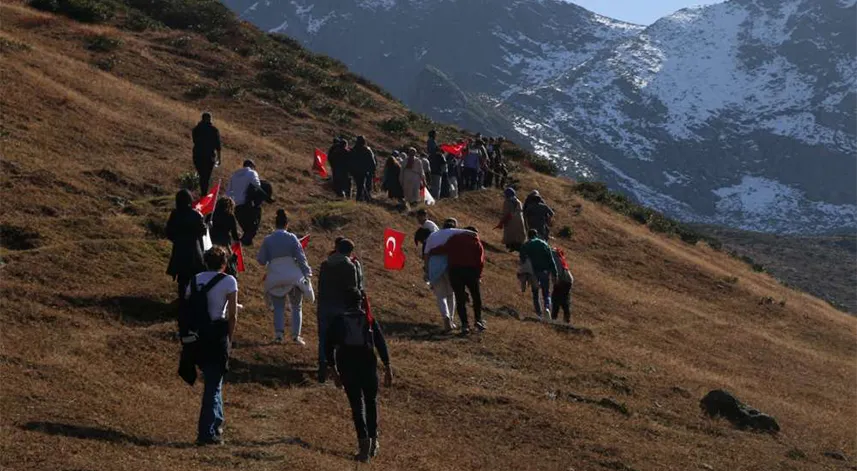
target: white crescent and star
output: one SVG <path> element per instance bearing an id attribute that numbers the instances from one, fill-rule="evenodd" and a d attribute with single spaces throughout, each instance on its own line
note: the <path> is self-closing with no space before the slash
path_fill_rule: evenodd
<path id="1" fill-rule="evenodd" d="M 388 250 L 388 254 L 392 257 L 396 249 L 396 245 L 397 245 L 395 237 L 391 236 L 386 239 L 385 246 Z M 390 247 L 392 244 L 392 248 Z"/>

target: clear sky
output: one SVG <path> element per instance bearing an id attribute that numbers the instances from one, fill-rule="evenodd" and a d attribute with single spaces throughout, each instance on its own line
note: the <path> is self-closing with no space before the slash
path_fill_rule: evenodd
<path id="1" fill-rule="evenodd" d="M 616 19 L 638 24 L 648 25 L 660 18 L 686 7 L 698 5 L 719 3 L 724 0 L 568 0 L 591 11 Z"/>

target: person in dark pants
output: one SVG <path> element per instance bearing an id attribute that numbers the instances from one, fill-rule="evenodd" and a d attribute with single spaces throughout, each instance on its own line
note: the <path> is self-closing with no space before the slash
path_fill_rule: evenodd
<path id="1" fill-rule="evenodd" d="M 227 195 L 232 198 L 236 205 L 235 216 L 243 231 L 241 241 L 243 246 L 251 246 L 258 231 L 262 214 L 262 204 L 266 202 L 271 203 L 276 201 L 272 195 L 270 183 L 261 181 L 253 161 L 248 159 L 244 161 L 242 168 L 233 173 L 227 187 Z"/>
<path id="2" fill-rule="evenodd" d="M 326 337 L 327 329 L 333 320 L 350 308 L 359 307 L 359 300 L 363 298 L 363 277 L 361 264 L 353 255 L 353 242 L 343 238 L 337 238 L 335 249 L 322 264 L 319 271 L 317 301 L 318 347 L 319 362 L 318 381 L 323 384 L 327 378 Z"/>
<path id="3" fill-rule="evenodd" d="M 432 249 L 428 255 L 446 254 L 448 259 L 448 276 L 454 295 L 457 312 L 461 322 L 461 332 L 463 336 L 470 332 L 467 313 L 468 291 L 473 305 L 475 328 L 480 332 L 486 330 L 486 325 L 482 317 L 481 280 L 485 260 L 484 248 L 476 230 L 463 230 L 450 237 L 442 246 Z M 453 229 L 457 227 L 457 221 L 449 218 L 444 224 L 444 229 Z"/>
<path id="4" fill-rule="evenodd" d="M 555 247 L 551 250 L 558 273 L 555 279 L 553 290 L 551 296 L 551 320 L 557 320 L 560 308 L 563 310 L 565 324 L 570 324 L 571 318 L 571 291 L 573 286 L 574 280 L 567 262 L 564 253 L 561 249 Z"/>
<path id="5" fill-rule="evenodd" d="M 355 458 L 360 461 L 367 462 L 379 453 L 378 428 L 378 382 L 376 349 L 385 368 L 385 387 L 390 387 L 392 383 L 392 372 L 387 347 L 380 324 L 373 318 L 363 295 L 355 296 L 354 291 L 350 291 L 350 298 L 346 299 L 347 313 L 338 316 L 331 321 L 326 333 L 325 356 L 327 360 L 328 372 L 338 386 L 344 387 L 352 412 L 352 416 L 358 440 L 358 452 Z M 337 253 L 346 257 L 350 256 L 354 244 L 344 238 L 337 246 Z M 368 309 L 360 309 L 361 304 Z"/>
<path id="6" fill-rule="evenodd" d="M 537 282 L 532 285 L 532 294 L 534 311 L 539 320 L 551 320 L 551 306 L 550 287 L 551 277 L 556 278 L 558 274 L 552 250 L 542 238 L 536 229 L 529 229 L 528 234 L 528 241 L 522 245 L 519 251 L 520 260 L 521 264 L 528 260 L 531 264 Z M 540 299 L 540 290 L 543 303 L 543 306 Z"/>
<path id="7" fill-rule="evenodd" d="M 364 136 L 357 136 L 354 148 L 350 149 L 349 162 L 352 167 L 351 173 L 355 183 L 356 189 L 356 197 L 357 201 L 369 201 L 371 198 L 371 193 L 374 177 L 376 172 L 377 164 L 373 151 L 367 146 Z"/>
<path id="8" fill-rule="evenodd" d="M 191 278 L 204 269 L 203 258 L 203 238 L 206 233 L 206 227 L 202 215 L 192 208 L 193 197 L 188 190 L 181 190 L 175 195 L 175 209 L 171 212 L 165 228 L 166 237 L 172 242 L 172 250 L 167 272 L 178 284 L 177 289 L 178 299 L 183 299 L 188 284 Z"/>
<path id="9" fill-rule="evenodd" d="M 199 176 L 200 194 L 204 195 L 208 193 L 213 169 L 220 164 L 221 156 L 221 143 L 219 131 L 216 127 L 212 125 L 212 115 L 208 112 L 204 112 L 201 117 L 201 121 L 194 128 L 192 132 L 193 146 L 193 159 L 194 165 Z"/>
<path id="10" fill-rule="evenodd" d="M 332 171 L 332 180 L 334 191 L 338 197 L 351 198 L 351 183 L 349 171 L 349 150 L 347 146 L 347 141 L 343 138 L 334 138 L 333 144 L 328 152 L 328 162 L 330 163 Z"/>
<path id="11" fill-rule="evenodd" d="M 195 360 L 204 377 L 204 389 L 201 404 L 198 426 L 197 445 L 220 445 L 223 441 L 223 428 L 224 418 L 222 392 L 223 378 L 228 368 L 228 363 L 230 339 L 234 338 L 234 333 L 237 322 L 237 301 L 238 287 L 237 280 L 233 276 L 223 274 L 226 268 L 228 255 L 222 247 L 214 247 L 205 253 L 205 265 L 207 270 L 194 276 L 192 282 L 199 291 L 206 291 L 208 314 L 211 322 L 198 332 L 199 336 Z M 190 298 L 192 290 L 190 286 L 185 294 Z"/>
<path id="12" fill-rule="evenodd" d="M 237 222 L 235 218 L 235 205 L 233 200 L 228 197 L 222 197 L 218 199 L 211 219 L 209 233 L 212 245 L 223 247 L 227 252 L 229 256 L 226 273 L 233 276 L 237 276 L 237 261 L 235 256 L 232 252 L 232 247 L 233 243 L 239 241 L 239 237 L 237 227 Z"/>

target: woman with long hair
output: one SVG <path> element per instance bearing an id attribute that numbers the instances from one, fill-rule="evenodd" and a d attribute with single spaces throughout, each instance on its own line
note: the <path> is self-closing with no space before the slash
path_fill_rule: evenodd
<path id="1" fill-rule="evenodd" d="M 189 282 L 192 277 L 204 269 L 203 256 L 203 238 L 206 233 L 206 227 L 202 215 L 192 208 L 193 199 L 189 190 L 180 190 L 175 197 L 175 209 L 171 212 L 165 228 L 166 237 L 172 242 L 172 250 L 167 272 L 178 284 L 177 291 L 179 299 L 183 299 Z"/>
<path id="2" fill-rule="evenodd" d="M 232 246 L 239 238 L 235 216 L 235 202 L 230 198 L 225 196 L 218 199 L 211 220 L 209 233 L 211 241 L 214 246 L 220 246 L 226 249 L 228 258 L 226 273 L 233 276 L 237 274 L 236 258 L 232 251 Z"/>
<path id="3" fill-rule="evenodd" d="M 404 193 L 400 179 L 401 172 L 402 170 L 401 165 L 395 157 L 391 155 L 387 160 L 384 168 L 383 179 L 383 189 L 387 191 L 389 197 L 393 199 L 400 200 L 404 199 Z"/>

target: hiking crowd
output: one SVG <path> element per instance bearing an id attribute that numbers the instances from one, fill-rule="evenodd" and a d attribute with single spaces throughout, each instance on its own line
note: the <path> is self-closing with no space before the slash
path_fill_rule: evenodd
<path id="1" fill-rule="evenodd" d="M 240 309 L 237 274 L 243 270 L 243 248 L 252 246 L 262 219 L 262 204 L 275 202 L 272 186 L 260 178 L 254 162 L 248 159 L 231 175 L 223 197 L 211 185 L 211 176 L 220 164 L 221 137 L 208 112 L 193 130 L 193 162 L 198 174 L 201 196 L 195 204 L 191 191 L 179 190 L 164 233 L 173 245 L 167 272 L 177 282 L 179 333 L 183 346 L 178 374 L 192 385 L 201 369 L 204 385 L 197 435 L 198 445 L 221 444 L 224 424 L 222 389 Z M 324 383 L 329 378 L 346 392 L 358 440 L 357 460 L 366 461 L 378 454 L 378 356 L 384 366 L 384 385 L 390 387 L 393 378 L 389 355 L 381 324 L 372 314 L 362 266 L 353 241 L 340 236 L 318 270 L 317 292 L 312 284 L 313 271 L 305 253 L 304 240 L 289 231 L 289 217 L 284 209 L 276 210 L 274 231 L 263 239 L 255 258 L 265 268 L 264 289 L 266 305 L 273 311 L 274 343 L 285 342 L 286 306 L 290 312 L 290 336 L 295 345 L 306 345 L 302 335 L 303 301 L 317 304 L 318 381 Z M 456 198 L 460 192 L 505 186 L 508 176 L 502 153 L 503 138 L 476 138 L 453 147 L 437 144 L 435 131 L 431 131 L 423 154 L 412 147 L 401 153 L 393 150 L 384 168 L 380 186 L 390 197 L 411 205 L 443 198 Z M 482 315 L 481 279 L 485 263 L 485 250 L 476 227 L 461 227 L 455 218 L 447 218 L 439 228 L 425 209 L 418 209 L 414 242 L 421 256 L 424 279 L 435 296 L 445 332 L 458 328 L 463 336 L 471 333 L 466 304 L 472 304 L 474 330 L 481 332 L 487 328 Z M 530 286 L 535 314 L 542 320 L 555 320 L 562 309 L 565 323 L 571 323 L 570 294 L 573 281 L 563 250 L 548 245 L 553 213 L 537 191 L 531 192 L 522 204 L 513 188 L 505 188 L 502 216 L 497 228 L 503 228 L 503 242 L 510 252 L 519 252 L 517 276 L 523 292 Z M 334 192 L 340 197 L 368 201 L 373 198 L 376 168 L 375 155 L 361 136 L 351 149 L 343 138 L 336 138 L 329 154 Z M 210 212 L 203 209 L 204 204 L 214 207 Z"/>

